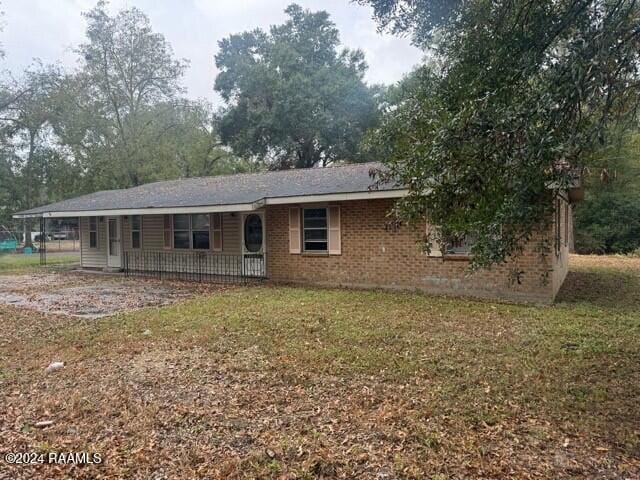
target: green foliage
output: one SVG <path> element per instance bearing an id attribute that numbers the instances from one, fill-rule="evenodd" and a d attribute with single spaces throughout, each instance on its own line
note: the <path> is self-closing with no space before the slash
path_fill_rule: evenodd
<path id="1" fill-rule="evenodd" d="M 632 197 L 616 192 L 607 191 L 596 194 L 579 207 L 576 217 L 576 251 L 580 253 L 630 253 L 640 248 L 640 196 L 636 195 Z"/>
<path id="2" fill-rule="evenodd" d="M 79 68 L 71 73 L 37 64 L 17 79 L 10 78 L 0 86 L 0 224 L 8 224 L 13 212 L 95 190 L 127 187 L 150 181 L 181 177 L 211 175 L 247 170 L 249 163 L 240 161 L 220 142 L 217 132 L 218 120 L 211 105 L 203 101 L 192 101 L 182 98 L 181 78 L 187 65 L 185 60 L 175 60 L 171 47 L 162 35 L 154 32 L 147 17 L 135 7 L 110 16 L 101 1 L 96 7 L 84 15 L 87 20 L 87 41 L 76 50 L 80 57 Z"/>
<path id="3" fill-rule="evenodd" d="M 216 57 L 216 64 L 220 71 L 215 83 L 215 88 L 228 105 L 221 122 L 221 137 L 239 154 L 266 162 L 273 168 L 324 166 L 339 160 L 358 161 L 360 141 L 364 132 L 376 123 L 378 112 L 373 89 L 364 84 L 363 77 L 367 67 L 361 50 L 339 50 L 339 33 L 325 11 L 313 13 L 296 5 L 291 5 L 285 10 L 289 18 L 283 25 L 272 26 L 269 33 L 259 30 L 233 35 L 219 42 L 220 50 Z"/>
<path id="4" fill-rule="evenodd" d="M 167 133 L 164 118 L 158 114 L 158 105 L 175 102 L 182 91 L 180 80 L 187 66 L 186 61 L 174 59 L 171 47 L 162 35 L 152 31 L 148 18 L 137 8 L 126 9 L 111 17 L 105 10 L 105 6 L 101 1 L 96 7 L 84 15 L 87 20 L 87 43 L 81 44 L 77 50 L 81 60 L 79 71 L 66 79 L 59 115 L 55 123 L 57 132 L 65 144 L 72 148 L 75 156 L 89 169 L 94 169 L 92 188 L 110 188 L 132 186 L 154 179 L 149 172 L 162 173 L 164 159 L 156 147 L 160 138 Z"/>
<path id="5" fill-rule="evenodd" d="M 628 253 L 640 250 L 640 133 L 624 136 L 620 143 L 598 152 L 590 162 L 592 166 L 586 179 L 589 190 L 586 200 L 575 207 L 575 248 L 578 253 Z"/>
<path id="6" fill-rule="evenodd" d="M 164 104 L 156 106 L 153 113 L 160 123 L 159 129 L 162 133 L 157 140 L 156 148 L 163 152 L 162 156 L 168 160 L 164 164 L 166 178 L 204 176 L 245 172 L 250 168 L 250 162 L 235 157 L 230 150 L 222 145 L 218 135 L 218 128 L 219 120 L 218 115 L 214 113 L 210 104 L 204 101 L 183 101 L 180 105 Z"/>
<path id="7" fill-rule="evenodd" d="M 371 136 L 373 142 L 389 150 L 389 172 L 381 181 L 400 181 L 410 186 L 410 195 L 398 204 L 397 214 L 413 222 L 425 218 L 442 229 L 436 234 L 442 238 L 465 235 L 476 238 L 472 268 L 492 265 L 520 252 L 526 241 L 549 224 L 553 196 L 571 184 L 575 170 L 584 167 L 589 154 L 608 142 L 607 131 L 612 124 L 633 117 L 638 96 L 639 29 L 640 11 L 635 2 L 623 0 L 617 2 L 589 1 L 474 0 L 462 3 L 458 11 L 439 27 L 429 41 L 434 62 L 418 71 L 419 84 L 387 111 L 382 127 Z M 425 2 L 410 11 L 419 17 L 401 14 L 407 21 L 405 28 L 420 33 L 422 13 L 440 2 Z"/>
<path id="8" fill-rule="evenodd" d="M 381 29 L 385 29 L 397 34 L 401 34 L 409 30 L 413 33 L 413 42 L 418 45 L 427 45 L 438 28 L 449 21 L 457 12 L 463 2 L 459 0 L 429 0 L 425 1 L 405 0 L 355 0 L 362 5 L 370 4 L 374 10 L 374 16 L 379 20 Z"/>
<path id="9" fill-rule="evenodd" d="M 60 78 L 60 72 L 55 68 L 38 64 L 25 71 L 20 79 L 9 78 L 1 87 L 2 109 L 0 116 L 0 169 L 3 173 L 0 177 L 0 204 L 22 209 L 31 208 L 46 200 L 52 180 L 48 163 L 56 148 L 50 141 L 51 128 L 49 122 L 55 108 L 52 97 Z M 61 174 L 65 175 L 69 173 L 69 164 L 64 161 L 57 161 Z M 0 222 L 7 223 L 12 212 L 7 209 L 0 212 Z"/>

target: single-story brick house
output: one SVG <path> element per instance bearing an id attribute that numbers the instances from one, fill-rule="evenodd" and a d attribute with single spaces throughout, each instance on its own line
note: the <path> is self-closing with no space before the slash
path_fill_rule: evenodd
<path id="1" fill-rule="evenodd" d="M 37 217 L 44 218 L 79 217 L 82 268 L 93 269 L 178 272 L 185 271 L 210 275 L 235 275 L 265 278 L 272 281 L 334 286 L 415 289 L 442 294 L 465 295 L 520 301 L 552 302 L 566 276 L 568 264 L 568 247 L 572 228 L 569 202 L 557 200 L 553 228 L 545 237 L 551 247 L 545 256 L 540 253 L 538 241 L 532 241 L 518 259 L 469 275 L 466 245 L 451 246 L 446 252 L 436 247 L 428 254 L 419 246 L 417 229 L 390 221 L 387 214 L 395 201 L 408 193 L 403 187 L 389 185 L 371 190 L 371 170 L 381 165 L 369 163 L 332 167 L 184 179 L 152 183 L 128 189 L 98 192 L 17 213 L 16 218 Z"/>

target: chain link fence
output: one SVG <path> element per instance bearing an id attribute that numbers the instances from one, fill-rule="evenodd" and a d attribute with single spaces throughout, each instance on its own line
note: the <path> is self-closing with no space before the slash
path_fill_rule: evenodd
<path id="1" fill-rule="evenodd" d="M 39 231 L 35 231 L 29 232 L 30 236 L 25 237 L 25 231 L 5 230 L 0 230 L 0 253 L 23 253 L 25 248 L 31 248 L 33 252 L 37 251 L 41 248 L 44 247 L 48 253 L 61 252 L 80 252 L 80 247 L 79 232 L 77 228 L 72 229 L 48 230 L 43 234 Z"/>

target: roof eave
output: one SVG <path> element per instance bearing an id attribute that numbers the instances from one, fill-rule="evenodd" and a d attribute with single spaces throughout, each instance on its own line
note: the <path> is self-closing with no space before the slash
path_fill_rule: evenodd
<path id="1" fill-rule="evenodd" d="M 237 212 L 256 210 L 266 205 L 277 205 L 299 203 L 313 203 L 358 200 L 366 200 L 390 198 L 400 198 L 407 195 L 408 189 L 392 189 L 388 190 L 375 190 L 364 192 L 334 193 L 326 194 L 263 198 L 251 203 L 220 205 L 214 205 L 179 207 L 154 207 L 119 209 L 71 210 L 36 212 L 38 213 L 21 212 L 14 214 L 13 218 L 19 219 L 30 218 L 52 218 L 75 217 L 106 216 L 136 215 L 200 213 Z"/>

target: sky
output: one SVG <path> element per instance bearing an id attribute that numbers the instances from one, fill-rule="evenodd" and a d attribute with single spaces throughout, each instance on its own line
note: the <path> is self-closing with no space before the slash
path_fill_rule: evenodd
<path id="1" fill-rule="evenodd" d="M 147 14 L 155 31 L 163 34 L 173 47 L 176 57 L 189 59 L 190 66 L 183 80 L 190 98 L 205 98 L 217 104 L 222 101 L 212 89 L 217 70 L 214 64 L 214 56 L 218 49 L 217 42 L 231 34 L 281 23 L 287 18 L 283 11 L 293 0 L 113 0 L 107 5 L 112 14 L 121 9 L 136 6 Z M 0 42 L 5 53 L 2 70 L 9 70 L 15 75 L 31 64 L 35 57 L 46 63 L 58 63 L 67 68 L 73 68 L 76 64 L 75 46 L 85 41 L 85 21 L 80 13 L 94 7 L 96 0 L 2 0 L 0 8 L 3 12 L 3 30 L 0 34 Z M 410 44 L 409 39 L 378 33 L 370 8 L 357 5 L 348 0 L 296 0 L 298 4 L 313 11 L 323 9 L 328 11 L 340 32 L 343 46 L 363 49 L 369 66 L 365 79 L 370 83 L 392 83 L 398 80 L 422 59 L 421 51 Z"/>

